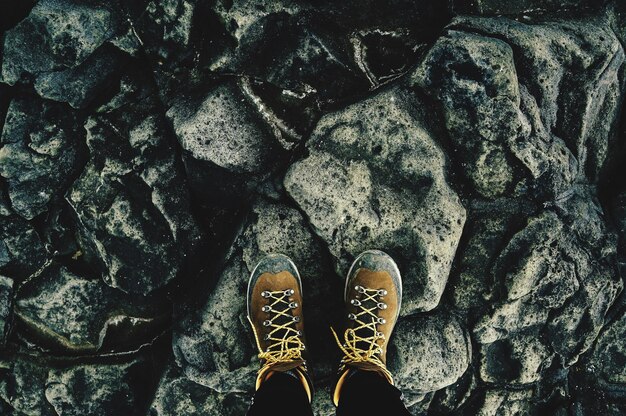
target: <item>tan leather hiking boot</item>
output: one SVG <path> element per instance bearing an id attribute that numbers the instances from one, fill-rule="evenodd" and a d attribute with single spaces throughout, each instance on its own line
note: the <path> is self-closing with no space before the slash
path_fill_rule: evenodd
<path id="1" fill-rule="evenodd" d="M 390 256 L 379 250 L 370 250 L 362 253 L 354 261 L 347 275 L 344 296 L 348 317 L 343 343 L 333 329 L 335 338 L 344 355 L 341 361 L 338 380 L 333 395 L 334 404 L 338 406 L 342 386 L 352 370 L 360 370 L 376 372 L 393 384 L 393 378 L 386 366 L 387 345 L 399 315 L 402 297 L 402 286 L 400 273 L 396 264 Z"/>
<path id="2" fill-rule="evenodd" d="M 285 372 L 291 374 L 302 382 L 310 401 L 312 396 L 312 384 L 308 374 L 304 354 L 305 350 L 304 325 L 302 314 L 302 295 L 301 280 L 297 269 L 293 262 L 286 256 L 279 254 L 273 254 L 265 257 L 257 265 L 251 274 L 247 291 L 248 317 L 254 333 L 262 366 L 259 371 L 256 383 L 256 389 L 275 372 Z"/>

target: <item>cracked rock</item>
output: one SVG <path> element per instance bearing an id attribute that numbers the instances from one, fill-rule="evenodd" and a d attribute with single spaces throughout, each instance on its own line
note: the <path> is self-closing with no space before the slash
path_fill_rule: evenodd
<path id="1" fill-rule="evenodd" d="M 146 301 L 136 300 L 123 293 L 109 287 L 100 280 L 92 280 L 76 275 L 65 268 L 53 265 L 22 287 L 16 295 L 16 317 L 26 326 L 30 328 L 34 337 L 56 348 L 71 352 L 91 353 L 104 350 L 131 350 L 149 341 L 157 335 L 164 318 L 156 316 L 155 305 Z"/>
<path id="2" fill-rule="evenodd" d="M 10 330 L 13 306 L 13 280 L 5 276 L 0 275 L 0 348 L 4 347 Z"/>
<path id="3" fill-rule="evenodd" d="M 28 222 L 21 217 L 17 215 L 10 209 L 7 202 L 0 193 L 0 272 L 15 279 L 24 279 L 41 267 L 46 261 L 48 254 L 44 245 L 39 235 Z"/>
<path id="4" fill-rule="evenodd" d="M 399 263 L 403 274 L 404 292 L 402 314 L 433 309 L 438 303 L 444 289 L 465 219 L 465 211 L 454 191 L 448 185 L 445 174 L 445 156 L 432 137 L 422 107 L 399 88 L 394 88 L 322 117 L 307 144 L 308 156 L 292 165 L 286 175 L 284 182 L 286 190 L 307 215 L 317 235 L 324 240 L 336 261 L 338 273 L 344 276 L 353 258 L 366 249 L 376 248 L 390 252 Z"/>

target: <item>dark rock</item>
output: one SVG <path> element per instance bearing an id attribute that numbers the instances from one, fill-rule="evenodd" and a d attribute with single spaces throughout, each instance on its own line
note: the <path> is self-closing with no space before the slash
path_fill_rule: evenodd
<path id="1" fill-rule="evenodd" d="M 0 174 L 8 183 L 8 192 L 12 207 L 18 214 L 27 219 L 31 219 L 47 210 L 49 202 L 56 196 L 62 195 L 72 177 L 80 167 L 81 139 L 81 133 L 74 128 L 78 120 L 64 106 L 35 98 L 25 98 L 11 100 L 0 142 Z"/>
<path id="2" fill-rule="evenodd" d="M 138 358 L 119 363 L 70 365 L 64 364 L 49 367 L 36 360 L 21 356 L 13 356 L 9 362 L 4 362 L 0 383 L 0 395 L 14 410 L 16 414 L 49 416 L 58 415 L 110 415 L 115 414 L 140 415 L 142 407 L 146 406 L 145 389 L 150 372 L 145 360 Z"/>
<path id="3" fill-rule="evenodd" d="M 146 294 L 165 285 L 191 264 L 201 236 L 189 207 L 189 195 L 181 168 L 175 159 L 174 148 L 163 117 L 158 112 L 158 105 L 151 95 L 138 102 L 117 103 L 117 96 L 98 114 L 90 117 L 85 125 L 90 156 L 89 162 L 68 193 L 68 201 L 76 213 L 82 237 L 81 245 L 88 255 L 101 265 L 104 279 L 109 285 L 127 292 Z"/>
<path id="4" fill-rule="evenodd" d="M 400 263 L 404 283 L 403 313 L 408 314 L 416 311 L 433 309 L 438 303 L 444 289 L 465 219 L 465 211 L 456 194 L 450 188 L 445 177 L 445 156 L 432 138 L 426 116 L 420 105 L 399 88 L 382 92 L 340 111 L 326 115 L 321 119 L 307 144 L 308 156 L 292 165 L 285 177 L 285 189 L 307 215 L 316 233 L 325 241 L 337 263 L 337 272 L 344 276 L 354 256 L 369 248 L 377 248 L 390 252 Z"/>
<path id="5" fill-rule="evenodd" d="M 93 353 L 97 351 L 120 351 L 133 350 L 144 344 L 149 342 L 159 334 L 166 319 L 155 311 L 156 305 L 141 299 L 135 299 L 106 285 L 100 280 L 90 280 L 72 273 L 65 268 L 54 265 L 46 268 L 43 272 L 21 287 L 16 295 L 16 308 L 15 312 L 17 319 L 31 331 L 30 337 L 43 344 L 72 353 Z"/>
<path id="6" fill-rule="evenodd" d="M 585 0 L 522 0 L 511 2 L 504 0 L 477 0 L 469 3 L 469 8 L 468 3 L 461 0 L 453 0 L 455 10 L 467 13 L 472 12 L 485 15 L 498 15 L 500 14 L 511 15 L 543 12 L 547 11 L 552 12 L 560 11 L 566 9 L 580 11 L 580 10 L 597 8 L 602 5 L 603 1 Z"/>
<path id="7" fill-rule="evenodd" d="M 27 17 L 6 33 L 4 40 L 1 81 L 13 85 L 24 77 L 32 77 L 77 66 L 109 38 L 114 34 L 118 23 L 115 13 L 105 4 L 99 4 L 95 2 L 79 2 L 72 0 L 44 0 L 38 2 Z"/>
<path id="8" fill-rule="evenodd" d="M 413 82 L 434 96 L 443 110 L 447 128 L 465 174 L 480 195 L 491 198 L 523 191 L 531 185 L 540 198 L 553 198 L 567 191 L 575 180 L 596 181 L 614 137 L 614 129 L 623 83 L 619 76 L 624 60 L 624 52 L 617 38 L 601 21 L 575 21 L 526 24 L 506 19 L 456 18 L 429 52 L 427 57 L 413 75 Z M 567 76 L 571 71 L 576 77 Z"/>
<path id="9" fill-rule="evenodd" d="M 8 204 L 0 193 L 0 272 L 12 278 L 21 280 L 27 277 L 41 267 L 45 262 L 48 256 L 46 249 L 40 237 L 30 224 L 21 217 L 17 215 L 9 208 Z"/>
<path id="10" fill-rule="evenodd" d="M 0 275 L 0 350 L 5 344 L 11 328 L 11 323 L 13 307 L 13 280 L 7 277 Z"/>
<path id="11" fill-rule="evenodd" d="M 171 364 L 162 377 L 155 395 L 150 407 L 150 416 L 165 416 L 184 415 L 193 416 L 216 415 L 244 415 L 249 405 L 248 400 L 237 394 L 222 394 L 202 385 L 196 383 L 186 378 L 175 364 Z"/>
<path id="12" fill-rule="evenodd" d="M 626 347 L 626 311 L 621 311 L 602 331 L 599 335 L 593 348 L 581 363 L 581 371 L 583 375 L 584 385 L 589 386 L 594 390 L 598 392 L 598 396 L 605 397 L 607 401 L 621 406 L 622 410 L 626 410 L 624 405 L 626 398 Z M 605 414 L 613 414 L 609 412 Z"/>
<path id="13" fill-rule="evenodd" d="M 37 77 L 34 83 L 34 88 L 41 97 L 56 101 L 66 102 L 75 108 L 84 108 L 110 85 L 107 81 L 111 79 L 120 64 L 119 57 L 106 48 L 100 48 L 78 66 L 54 72 L 45 73 Z"/>

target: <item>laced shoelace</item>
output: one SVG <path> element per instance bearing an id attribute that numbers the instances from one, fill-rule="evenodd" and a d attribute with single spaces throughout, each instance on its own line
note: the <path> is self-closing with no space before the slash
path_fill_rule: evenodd
<path id="1" fill-rule="evenodd" d="M 262 311 L 271 315 L 263 322 L 263 326 L 271 328 L 272 329 L 262 338 L 270 343 L 264 352 L 260 345 L 259 336 L 256 337 L 258 350 L 260 351 L 259 358 L 264 361 L 264 368 L 269 367 L 279 363 L 302 360 L 302 356 L 305 346 L 301 338 L 303 333 L 294 327 L 300 320 L 300 316 L 292 316 L 290 310 L 299 307 L 298 303 L 288 299 L 296 292 L 292 289 L 277 291 L 264 291 L 260 294 L 263 298 L 269 299 L 270 303 L 262 308 Z"/>
<path id="2" fill-rule="evenodd" d="M 387 305 L 380 299 L 388 293 L 383 289 L 370 289 L 357 285 L 354 289 L 363 295 L 362 299 L 351 299 L 350 303 L 357 308 L 357 312 L 348 314 L 349 319 L 355 321 L 355 327 L 346 329 L 344 336 L 344 342 L 342 343 L 334 329 L 331 330 L 339 347 L 344 355 L 341 361 L 340 372 L 344 370 L 346 365 L 364 363 L 368 363 L 377 366 L 387 379 L 393 384 L 393 377 L 380 357 L 383 351 L 378 342 L 385 339 L 385 335 L 377 330 L 377 325 L 382 325 L 386 323 L 385 319 L 378 316 L 377 311 L 386 309 Z M 370 335 L 361 336 L 365 333 Z"/>

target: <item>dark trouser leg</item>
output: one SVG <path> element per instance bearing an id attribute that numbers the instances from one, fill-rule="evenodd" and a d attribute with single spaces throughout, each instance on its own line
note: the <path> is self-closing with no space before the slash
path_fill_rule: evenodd
<path id="1" fill-rule="evenodd" d="M 339 403 L 336 416 L 412 416 L 401 401 L 401 392 L 395 387 L 387 382 L 385 379 L 373 372 L 363 371 L 357 371 L 347 379 L 342 387 Z"/>
<path id="2" fill-rule="evenodd" d="M 283 373 L 276 373 L 261 384 L 261 386 L 254 396 L 253 402 L 246 416 L 291 416 L 296 415 L 309 416 L 313 416 L 310 404 L 304 387 L 298 379 L 291 375 Z"/>

